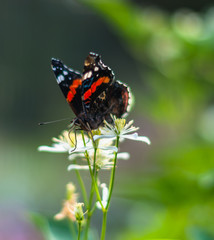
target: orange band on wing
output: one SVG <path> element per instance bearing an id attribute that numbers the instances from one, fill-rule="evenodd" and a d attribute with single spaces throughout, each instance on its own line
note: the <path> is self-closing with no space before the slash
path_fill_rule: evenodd
<path id="1" fill-rule="evenodd" d="M 90 86 L 92 87 L 86 91 L 84 95 L 84 100 L 87 100 L 92 94 L 93 93 L 96 91 L 97 87 L 101 85 L 103 83 L 109 83 L 110 79 L 109 77 L 102 77 L 100 78 Z"/>
<path id="2" fill-rule="evenodd" d="M 79 87 L 81 84 L 82 86 L 82 80 L 80 79 L 75 79 L 72 84 L 69 88 L 72 89 L 70 88 L 75 88 L 75 89 Z"/>
<path id="3" fill-rule="evenodd" d="M 65 99 L 69 102 L 71 102 L 74 97 L 76 93 L 76 89 L 81 85 L 82 85 L 82 80 L 80 79 L 75 79 L 72 84 L 72 85 L 69 86 L 70 90 L 67 95 L 67 99 Z"/>
<path id="4" fill-rule="evenodd" d="M 90 99 L 90 97 L 92 93 L 91 89 L 89 89 L 85 92 L 84 96 L 84 100 L 87 100 L 89 97 Z"/>

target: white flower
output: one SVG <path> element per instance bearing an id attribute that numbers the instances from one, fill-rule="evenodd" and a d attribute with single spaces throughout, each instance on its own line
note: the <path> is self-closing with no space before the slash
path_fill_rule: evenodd
<path id="1" fill-rule="evenodd" d="M 93 168 L 94 151 L 94 147 L 96 147 L 96 169 L 109 169 L 113 167 L 113 161 L 114 153 L 118 151 L 117 147 L 112 146 L 113 141 L 106 139 L 99 139 L 93 142 L 88 136 L 84 135 L 85 141 L 85 145 L 81 134 L 75 134 L 70 131 L 63 131 L 61 135 L 57 138 L 52 139 L 54 143 L 50 146 L 41 146 L 37 149 L 40 151 L 43 151 L 61 153 L 65 152 L 69 153 L 68 159 L 73 160 L 77 158 L 81 158 L 86 164 L 86 152 L 89 157 L 92 168 Z M 68 170 L 88 170 L 89 168 L 88 164 L 84 165 L 74 164 L 68 165 Z M 127 159 L 130 155 L 127 153 L 121 153 L 117 156 L 122 159 Z M 100 134 L 100 131 L 96 130 L 98 131 L 93 131 L 93 134 Z"/>
<path id="2" fill-rule="evenodd" d="M 96 167 L 97 169 L 101 169 L 108 170 L 112 168 L 114 164 L 113 160 L 114 158 L 114 154 L 113 152 L 105 151 L 98 149 L 96 155 Z M 69 170 L 67 171 L 76 170 L 89 170 L 89 166 L 88 165 L 70 164 L 67 169 Z M 117 159 L 125 160 L 129 159 L 130 156 L 128 152 L 117 153 Z M 93 169 L 93 166 L 94 152 L 89 150 L 88 152 L 90 161 L 91 169 Z M 77 156 L 77 154 L 74 154 L 69 156 L 69 159 L 72 160 Z M 80 155 L 78 155 L 84 159 L 84 154 Z"/>
<path id="3" fill-rule="evenodd" d="M 60 153 L 68 152 L 70 154 L 75 154 L 74 157 L 79 156 L 84 156 L 85 151 L 94 151 L 94 145 L 91 139 L 86 135 L 84 135 L 85 141 L 86 146 L 84 145 L 82 137 L 82 134 L 74 134 L 74 133 L 70 131 L 64 130 L 58 138 L 53 137 L 52 140 L 54 143 L 50 146 L 43 145 L 38 147 L 38 151 L 42 151 Z M 95 141 L 95 143 L 97 146 L 97 148 L 104 150 L 117 151 L 117 149 L 115 146 L 111 146 L 113 141 L 109 141 L 105 139 L 101 139 L 103 140 Z M 69 159 L 72 160 L 72 157 Z"/>
<path id="4" fill-rule="evenodd" d="M 84 137 L 87 139 L 86 144 L 86 148 L 84 145 L 82 139 L 82 135 L 80 134 L 74 134 L 73 132 L 65 130 L 62 133 L 58 138 L 52 138 L 53 143 L 52 146 L 39 146 L 38 149 L 40 151 L 52 152 L 61 153 L 66 152 L 70 153 L 77 152 L 83 152 L 87 150 L 88 149 L 92 149 L 93 147 L 92 141 L 86 136 Z"/>
<path id="5" fill-rule="evenodd" d="M 101 201 L 104 208 L 106 208 L 108 202 L 109 192 L 109 191 L 105 183 L 101 184 L 100 186 L 102 189 L 102 199 Z M 97 200 L 96 205 L 98 209 L 102 209 L 102 207 L 99 201 L 98 202 Z"/>
<path id="6" fill-rule="evenodd" d="M 137 131 L 139 128 L 132 126 L 133 122 L 133 120 L 126 124 L 126 120 L 124 119 L 119 119 L 113 118 L 114 122 L 114 125 L 108 124 L 110 123 L 105 122 L 105 128 L 104 126 L 101 130 L 101 135 L 95 135 L 93 138 L 95 141 L 99 139 L 103 139 L 105 138 L 114 140 L 115 139 L 118 137 L 123 140 L 123 139 L 127 139 L 145 142 L 148 144 L 152 144 L 151 143 L 148 137 L 144 136 L 138 136 L 138 133 L 134 132 Z"/>

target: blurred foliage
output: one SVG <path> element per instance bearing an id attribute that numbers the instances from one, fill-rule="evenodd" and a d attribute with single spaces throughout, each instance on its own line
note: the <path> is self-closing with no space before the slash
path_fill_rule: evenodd
<path id="1" fill-rule="evenodd" d="M 51 217 L 52 218 L 47 218 L 39 214 L 35 213 L 31 213 L 29 217 L 31 221 L 39 230 L 42 234 L 44 239 L 47 240 L 64 240 L 77 239 L 77 233 L 78 235 L 77 226 L 74 222 L 66 220 L 60 221 L 55 220 Z M 98 239 L 98 237 L 96 233 L 91 231 L 89 231 L 88 238 L 88 240 L 93 240 Z M 83 228 L 82 235 L 84 235 L 84 230 Z"/>
<path id="2" fill-rule="evenodd" d="M 138 105 L 145 111 L 159 121 L 161 120 L 168 124 L 172 125 L 184 123 L 192 125 L 199 112 L 213 99 L 214 81 L 213 57 L 214 47 L 213 41 L 214 37 L 214 9 L 210 9 L 202 16 L 194 12 L 188 11 L 179 11 L 171 16 L 164 12 L 158 9 L 141 9 L 130 2 L 120 0 L 120 1 L 87 1 L 82 1 L 92 7 L 111 24 L 111 28 L 118 34 L 123 44 L 126 43 L 126 48 L 132 56 L 139 64 L 139 70 L 143 71 L 142 83 L 147 91 L 137 93 L 140 99 Z M 145 71 L 145 64 L 147 68 Z"/>
<path id="3" fill-rule="evenodd" d="M 135 75 L 131 81 L 131 85 L 136 89 L 137 109 L 157 124 L 163 127 L 162 138 L 163 143 L 151 151 L 149 158 L 152 165 L 150 173 L 147 167 L 145 171 L 140 170 L 133 175 L 129 173 L 119 177 L 120 184 L 116 194 L 134 200 L 133 205 L 130 209 L 126 228 L 119 232 L 116 239 L 123 240 L 130 239 L 134 240 L 147 239 L 180 239 L 197 240 L 214 239 L 213 217 L 214 213 L 214 146 L 214 117 L 213 113 L 214 93 L 214 9 L 210 8 L 206 12 L 199 14 L 190 10 L 180 10 L 170 15 L 163 11 L 151 8 L 143 9 L 127 1 L 119 0 L 102 1 L 94 0 L 80 0 L 103 18 L 118 37 L 125 48 L 137 63 L 142 74 L 141 82 L 135 80 Z"/>
<path id="4" fill-rule="evenodd" d="M 64 221 L 59 222 L 52 219 L 47 219 L 43 216 L 39 215 L 40 214 L 31 213 L 30 218 L 31 220 L 35 225 L 41 232 L 43 235 L 44 239 L 49 240 L 61 240 L 59 239 L 68 240 L 76 237 L 77 233 L 75 231 L 74 226 L 71 226 L 72 231 L 69 231 L 69 226 L 68 222 Z"/>

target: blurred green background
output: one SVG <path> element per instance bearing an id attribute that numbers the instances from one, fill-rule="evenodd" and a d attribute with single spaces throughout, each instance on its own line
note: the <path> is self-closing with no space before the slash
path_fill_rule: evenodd
<path id="1" fill-rule="evenodd" d="M 125 142 L 121 145 L 121 151 L 130 151 L 131 157 L 130 161 L 119 162 L 112 204 L 108 219 L 107 239 L 122 240 L 161 239 L 214 240 L 214 9 L 209 1 L 166 1 L 80 0 L 30 0 L 8 0 L 0 2 L 0 44 L 1 48 L 0 67 L 1 78 L 0 99 L 1 113 L 0 136 L 0 240 L 12 240 L 43 239 L 42 233 L 30 222 L 29 212 L 40 213 L 50 218 L 60 210 L 61 202 L 64 197 L 66 183 L 74 180 L 75 174 L 66 170 L 68 163 L 66 154 L 38 153 L 37 146 L 51 143 L 51 137 L 59 135 L 61 131 L 67 127 L 67 122 L 38 127 L 37 122 L 52 120 L 74 116 L 57 85 L 50 67 L 51 56 L 61 59 L 65 63 L 78 71 L 82 69 L 84 59 L 91 50 L 102 55 L 103 62 L 111 67 L 116 74 L 116 78 L 128 84 L 135 96 L 136 104 L 128 119 L 135 119 L 135 125 L 140 127 L 139 134 L 148 136 L 152 142 L 151 147 L 141 143 Z M 99 229 L 102 215 L 98 213 L 92 224 L 94 229 Z M 87 173 L 84 180 L 89 180 Z"/>

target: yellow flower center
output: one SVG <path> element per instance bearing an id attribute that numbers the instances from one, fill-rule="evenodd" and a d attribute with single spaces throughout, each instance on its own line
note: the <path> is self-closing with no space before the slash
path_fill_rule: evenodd
<path id="1" fill-rule="evenodd" d="M 101 135 L 101 131 L 98 129 L 94 130 L 92 130 L 92 134 L 93 136 L 97 135 Z"/>
<path id="2" fill-rule="evenodd" d="M 120 133 L 123 129 L 126 123 L 126 121 L 127 120 L 123 119 L 117 118 L 119 119 L 115 119 L 115 128 L 118 133 Z"/>

